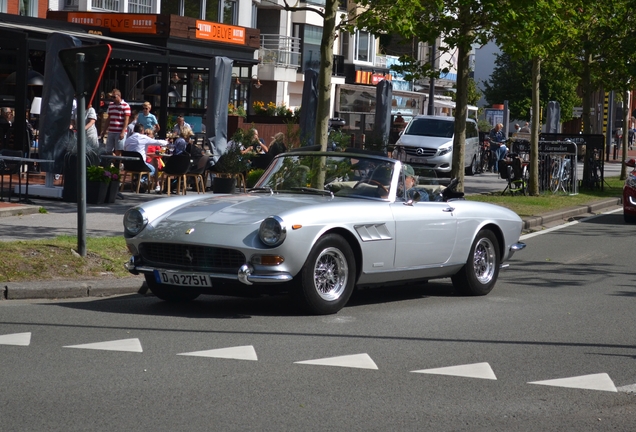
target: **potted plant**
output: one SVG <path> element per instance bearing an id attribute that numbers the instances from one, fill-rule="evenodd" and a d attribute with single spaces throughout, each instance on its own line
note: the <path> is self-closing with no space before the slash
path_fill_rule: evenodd
<path id="1" fill-rule="evenodd" d="M 110 176 L 110 182 L 108 182 L 108 189 L 106 197 L 106 203 L 114 203 L 116 200 L 117 194 L 119 191 L 121 183 L 120 182 L 120 171 L 118 167 L 112 164 L 104 169 L 104 176 Z"/>
<path id="2" fill-rule="evenodd" d="M 87 173 L 86 196 L 86 202 L 90 204 L 101 204 L 105 202 L 109 184 L 111 181 L 111 173 L 107 171 L 101 166 L 87 166 Z"/>
<path id="3" fill-rule="evenodd" d="M 251 167 L 250 159 L 252 155 L 248 152 L 243 154 L 244 149 L 250 145 L 254 136 L 252 130 L 246 131 L 242 129 L 238 129 L 232 137 L 231 141 L 228 142 L 228 146 L 225 153 L 221 156 L 212 169 L 216 174 L 213 184 L 213 193 L 234 193 L 236 186 L 236 181 L 237 177 L 244 179 L 244 175 Z M 242 184 L 246 184 L 243 179 Z"/>

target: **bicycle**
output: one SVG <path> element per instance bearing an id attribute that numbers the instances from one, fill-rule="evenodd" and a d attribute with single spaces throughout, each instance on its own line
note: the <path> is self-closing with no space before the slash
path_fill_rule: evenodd
<path id="1" fill-rule="evenodd" d="M 567 193 L 571 182 L 572 176 L 571 172 L 572 168 L 571 160 L 565 155 L 558 155 L 553 157 L 550 179 L 550 190 L 554 193 L 560 190 Z"/>
<path id="2" fill-rule="evenodd" d="M 491 157 L 492 157 L 492 153 L 490 149 L 490 142 L 487 136 L 482 142 L 480 146 L 480 150 L 478 172 L 483 173 L 489 169 Z"/>

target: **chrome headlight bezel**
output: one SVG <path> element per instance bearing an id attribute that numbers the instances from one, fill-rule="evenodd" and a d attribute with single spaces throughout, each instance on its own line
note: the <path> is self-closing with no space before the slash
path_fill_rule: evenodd
<path id="1" fill-rule="evenodd" d="M 126 211 L 124 215 L 123 222 L 125 233 L 130 236 L 136 236 L 144 230 L 148 223 L 148 218 L 144 210 L 141 208 L 134 207 Z"/>
<path id="2" fill-rule="evenodd" d="M 276 247 L 283 243 L 286 237 L 286 226 L 283 220 L 278 216 L 269 216 L 262 221 L 258 231 L 259 238 L 263 244 L 269 247 Z"/>
<path id="3" fill-rule="evenodd" d="M 452 143 L 451 145 L 445 146 L 440 147 L 438 151 L 438 156 L 442 156 L 447 154 L 452 151 Z"/>

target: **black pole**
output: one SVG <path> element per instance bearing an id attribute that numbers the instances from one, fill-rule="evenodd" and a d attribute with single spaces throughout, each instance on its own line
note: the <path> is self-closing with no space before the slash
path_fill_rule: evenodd
<path id="1" fill-rule="evenodd" d="M 430 80 L 429 88 L 428 115 L 434 115 L 435 113 L 434 99 L 435 91 L 435 79 L 433 75 L 431 75 Z M 434 39 L 431 48 L 430 62 L 431 68 L 432 73 L 435 68 L 436 46 L 436 39 Z"/>
<path id="2" fill-rule="evenodd" d="M 77 85 L 76 89 L 77 109 L 76 127 L 77 131 L 77 177 L 78 181 L 77 190 L 77 196 L 78 212 L 77 216 L 78 240 L 78 254 L 84 258 L 86 255 L 86 140 L 85 123 L 86 107 L 84 85 L 84 69 L 85 53 L 76 53 L 77 65 Z"/>

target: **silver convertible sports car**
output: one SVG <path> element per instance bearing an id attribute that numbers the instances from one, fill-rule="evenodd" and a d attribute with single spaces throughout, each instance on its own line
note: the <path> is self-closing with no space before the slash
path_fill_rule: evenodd
<path id="1" fill-rule="evenodd" d="M 253 189 L 244 194 L 182 196 L 156 200 L 129 209 L 124 217 L 125 238 L 132 256 L 126 267 L 132 274 L 144 274 L 149 288 L 158 298 L 168 301 L 189 301 L 203 294 L 235 295 L 285 293 L 295 296 L 310 314 L 332 314 L 344 307 L 355 288 L 450 277 L 455 291 L 470 295 L 486 295 L 494 287 L 501 267 L 515 252 L 526 246 L 518 241 L 523 224 L 517 214 L 502 207 L 460 199 L 462 195 L 437 183 L 433 177 L 393 159 L 363 153 L 294 151 L 276 157 Z"/>

